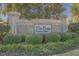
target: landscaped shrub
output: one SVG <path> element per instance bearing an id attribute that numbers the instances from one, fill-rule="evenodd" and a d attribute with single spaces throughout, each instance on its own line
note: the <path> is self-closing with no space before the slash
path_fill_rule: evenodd
<path id="1" fill-rule="evenodd" d="M 41 56 L 40 55 L 42 56 L 45 55 L 49 55 L 53 53 L 48 49 L 44 47 L 45 46 L 41 44 L 39 45 L 35 45 L 33 49 L 32 50 L 31 55 Z"/>
<path id="2" fill-rule="evenodd" d="M 20 43 L 24 42 L 26 44 L 39 44 L 43 43 L 43 35 L 15 35 L 9 34 L 5 36 L 3 40 L 3 43 L 7 44 Z M 63 33 L 53 33 L 47 34 L 45 35 L 45 39 L 46 43 L 51 42 L 57 42 L 61 41 L 72 40 L 72 38 L 75 38 L 79 36 L 77 35 L 79 34 L 70 32 L 67 32 Z"/>
<path id="3" fill-rule="evenodd" d="M 61 35 L 61 41 L 72 40 L 73 36 L 72 37 L 72 33 L 67 32 L 59 34 Z"/>
<path id="4" fill-rule="evenodd" d="M 21 42 L 25 42 L 25 40 L 26 40 L 28 36 L 26 35 L 27 36 L 23 35 L 19 35 L 21 36 Z"/>
<path id="5" fill-rule="evenodd" d="M 72 32 L 71 35 L 72 33 L 72 38 L 76 38 L 79 37 L 79 34 L 77 33 Z"/>
<path id="6" fill-rule="evenodd" d="M 65 42 L 57 42 L 55 43 L 48 43 L 45 45 L 45 49 L 46 48 L 50 51 L 52 52 L 50 53 L 48 53 L 53 55 L 54 54 L 65 52 L 66 47 L 65 46 Z"/>
<path id="7" fill-rule="evenodd" d="M 70 32 L 74 32 L 79 33 L 79 23 L 73 23 L 69 24 L 69 27 L 68 28 Z"/>
<path id="8" fill-rule="evenodd" d="M 0 52 L 5 52 L 3 53 L 10 52 L 16 52 L 18 56 L 19 55 L 33 55 L 31 56 L 36 55 L 48 55 L 52 52 L 50 51 L 41 44 L 42 45 L 31 45 L 27 44 L 29 45 L 16 44 L 11 44 L 13 45 L 7 44 L 9 45 L 0 45 Z M 11 47 L 11 48 L 10 49 L 10 47 Z"/>
<path id="9" fill-rule="evenodd" d="M 0 41 L 2 41 L 3 37 L 9 32 L 10 28 L 10 26 L 6 23 L 0 23 Z M 1 20 L 0 22 L 5 22 Z"/>
<path id="10" fill-rule="evenodd" d="M 69 41 L 61 42 L 53 43 L 49 43 L 45 44 L 45 46 L 44 47 L 48 49 L 48 50 L 52 52 L 50 53 L 49 54 L 49 55 L 53 54 L 52 55 L 54 54 L 63 53 L 72 49 L 76 48 L 79 44 L 79 40 L 77 41 L 71 40 Z"/>
<path id="11" fill-rule="evenodd" d="M 61 39 L 61 35 L 60 37 L 59 33 L 50 33 L 52 34 L 47 34 L 46 37 L 47 42 L 59 42 Z"/>
<path id="12" fill-rule="evenodd" d="M 0 45 L 0 52 L 5 52 L 3 53 L 10 52 L 15 52 L 19 55 L 39 55 L 37 56 L 42 55 L 42 56 L 45 55 L 51 55 L 59 53 L 62 53 L 66 51 L 70 50 L 75 47 L 79 45 L 79 38 L 73 38 L 73 40 L 71 40 L 63 42 L 52 42 L 54 43 L 50 42 L 45 44 L 38 44 L 34 45 L 30 44 L 19 44 L 21 43 L 17 44 L 10 44 L 4 45 Z"/>
<path id="13" fill-rule="evenodd" d="M 75 46 L 79 45 L 79 37 L 75 37 L 77 38 L 73 38 L 73 40 L 71 40 L 71 43 Z"/>
<path id="14" fill-rule="evenodd" d="M 29 44 L 41 44 L 42 42 L 42 35 L 31 35 L 27 38 L 29 39 L 26 39 L 26 43 Z"/>
<path id="15" fill-rule="evenodd" d="M 46 44 L 42 44 L 43 36 L 41 35 L 27 35 L 29 36 L 25 35 L 27 36 L 23 35 L 16 35 L 8 34 L 8 35 L 4 37 L 3 42 L 5 44 L 0 44 L 0 52 L 5 52 L 3 53 L 10 52 L 16 52 L 18 56 L 19 55 L 51 55 L 64 52 L 70 50 L 79 45 L 79 39 L 78 34 L 70 32 L 66 32 L 64 33 L 54 33 L 45 35 L 46 40 L 47 40 Z M 21 44 L 24 42 L 26 44 Z M 61 40 L 62 38 L 62 42 Z"/>
<path id="16" fill-rule="evenodd" d="M 3 42 L 4 44 L 8 44 L 19 43 L 25 40 L 24 38 L 26 38 L 18 35 L 7 34 L 9 35 L 7 35 L 3 38 Z"/>

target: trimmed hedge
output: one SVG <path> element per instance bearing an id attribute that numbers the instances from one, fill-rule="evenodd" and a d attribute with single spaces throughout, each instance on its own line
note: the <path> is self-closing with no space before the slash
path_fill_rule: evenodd
<path id="1" fill-rule="evenodd" d="M 69 24 L 69 27 L 68 28 L 70 32 L 74 32 L 79 33 L 79 23 L 73 23 Z"/>
<path id="2" fill-rule="evenodd" d="M 64 33 L 59 34 L 61 35 L 61 41 L 64 41 L 71 40 L 73 36 L 72 37 L 72 33 L 66 32 Z"/>
<path id="3" fill-rule="evenodd" d="M 10 34 L 6 35 L 3 39 L 3 43 L 6 44 L 20 43 L 31 44 L 42 44 L 43 42 L 43 36 L 41 35 L 15 35 Z M 74 38 L 78 37 L 79 35 L 76 33 L 68 32 L 64 32 L 66 33 L 52 33 L 45 35 L 45 41 L 46 43 L 51 42 L 59 42 L 71 40 Z"/>
<path id="4" fill-rule="evenodd" d="M 47 42 L 59 42 L 61 39 L 61 37 L 59 33 L 50 33 L 52 34 L 47 34 L 46 37 Z"/>
<path id="5" fill-rule="evenodd" d="M 42 42 L 42 35 L 30 35 L 28 38 L 28 40 L 27 38 L 25 42 L 28 44 L 41 44 Z"/>
<path id="6" fill-rule="evenodd" d="M 72 32 L 71 31 L 72 35 L 72 38 L 76 38 L 79 37 L 79 34 Z"/>
<path id="7" fill-rule="evenodd" d="M 66 41 L 71 40 L 75 38 L 79 37 L 79 35 L 77 33 L 71 32 L 63 32 L 65 33 L 60 33 L 61 37 L 61 41 Z"/>
<path id="8" fill-rule="evenodd" d="M 3 44 L 9 44 L 18 43 L 25 42 L 26 38 L 26 36 L 22 35 L 20 35 L 22 36 L 16 35 L 9 34 L 7 35 L 3 38 Z"/>
<path id="9" fill-rule="evenodd" d="M 44 55 L 48 55 L 46 56 L 51 55 L 52 55 L 65 52 L 66 51 L 70 50 L 74 47 L 78 46 L 79 44 L 79 37 L 77 38 L 73 38 L 75 39 L 64 42 L 57 42 L 44 44 L 39 44 L 35 45 L 29 44 L 26 45 L 22 44 L 10 44 L 4 45 L 0 45 L 0 52 L 5 52 L 3 53 L 10 52 L 16 52 L 18 56 L 19 55 L 33 55 L 31 56 L 35 55 L 39 55 L 37 56 L 42 55 L 43 56 Z"/>
<path id="10" fill-rule="evenodd" d="M 47 34 L 46 37 L 47 43 L 46 44 L 42 44 L 42 38 L 43 40 L 42 35 L 31 35 L 27 36 L 21 35 L 23 36 L 8 34 L 8 35 L 4 37 L 3 42 L 5 44 L 0 44 L 0 52 L 4 53 L 3 52 L 6 54 L 7 52 L 10 53 L 15 52 L 17 56 L 18 55 L 33 55 L 31 56 L 36 55 L 51 55 L 64 52 L 70 50 L 75 47 L 79 45 L 79 39 L 78 34 L 69 32 L 65 32 L 67 33 L 57 33 Z M 24 43 L 26 44 L 21 44 Z M 62 38 L 62 42 L 61 40 Z"/>

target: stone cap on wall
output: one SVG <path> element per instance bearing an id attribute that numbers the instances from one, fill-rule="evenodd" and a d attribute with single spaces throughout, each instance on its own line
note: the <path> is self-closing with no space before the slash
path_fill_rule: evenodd
<path id="1" fill-rule="evenodd" d="M 21 14 L 20 13 L 15 11 L 10 11 L 12 12 L 8 12 L 8 15 L 15 15 L 20 16 Z"/>

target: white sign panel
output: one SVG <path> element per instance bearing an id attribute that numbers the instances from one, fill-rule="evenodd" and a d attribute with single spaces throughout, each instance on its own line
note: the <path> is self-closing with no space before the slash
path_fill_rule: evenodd
<path id="1" fill-rule="evenodd" d="M 35 25 L 35 29 L 34 27 L 35 31 L 35 33 L 42 34 L 50 33 L 52 28 L 51 29 L 51 25 Z"/>

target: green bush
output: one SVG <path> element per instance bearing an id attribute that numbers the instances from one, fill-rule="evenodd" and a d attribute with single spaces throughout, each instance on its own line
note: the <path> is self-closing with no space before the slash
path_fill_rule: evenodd
<path id="1" fill-rule="evenodd" d="M 0 51 L 5 52 L 9 51 L 10 53 L 10 51 L 13 52 L 18 52 L 16 51 L 23 52 L 27 52 L 31 51 L 31 50 L 33 46 L 31 45 L 18 44 L 8 44 L 6 45 L 0 45 Z"/>
<path id="2" fill-rule="evenodd" d="M 52 52 L 43 46 L 45 45 L 39 44 L 41 45 L 35 45 L 33 49 L 32 50 L 31 55 L 41 56 L 46 55 L 48 55 Z"/>
<path id="3" fill-rule="evenodd" d="M 72 40 L 68 41 L 62 42 L 53 43 L 49 43 L 45 44 L 45 46 L 44 47 L 48 49 L 50 51 L 52 51 L 48 54 L 51 55 L 61 53 L 63 53 L 72 49 L 76 48 L 79 44 L 79 40 L 75 41 L 76 40 Z"/>
<path id="4" fill-rule="evenodd" d="M 27 44 L 29 45 L 16 44 L 11 44 L 13 45 L 7 44 L 9 45 L 0 45 L 0 52 L 5 52 L 3 53 L 10 52 L 15 52 L 19 55 L 22 55 L 20 54 L 25 55 L 33 55 L 31 56 L 36 55 L 48 55 L 52 52 L 50 51 L 42 45 L 31 45 Z M 10 49 L 10 47 L 11 47 L 11 48 Z"/>
<path id="5" fill-rule="evenodd" d="M 26 36 L 22 36 L 9 34 L 7 35 L 3 38 L 3 43 L 6 44 L 10 44 L 17 43 L 24 42 L 26 38 L 24 37 Z"/>
<path id="6" fill-rule="evenodd" d="M 64 46 L 65 42 L 58 42 L 56 43 L 48 43 L 45 45 L 45 49 L 46 48 L 50 51 L 52 52 L 48 54 L 50 54 L 54 55 L 53 54 L 61 53 L 65 51 L 65 44 Z"/>
<path id="7" fill-rule="evenodd" d="M 24 35 L 19 36 L 21 37 L 21 42 L 26 42 L 24 41 L 28 38 L 27 34 L 26 36 Z"/>
<path id="8" fill-rule="evenodd" d="M 76 38 L 79 37 L 79 34 L 72 32 L 72 38 Z"/>
<path id="9" fill-rule="evenodd" d="M 50 33 L 52 34 L 47 34 L 46 37 L 47 42 L 59 42 L 61 40 L 61 36 L 57 33 Z"/>
<path id="10" fill-rule="evenodd" d="M 79 37 L 75 37 L 77 38 L 73 38 L 73 40 L 71 40 L 71 43 L 75 46 L 79 45 Z"/>
<path id="11" fill-rule="evenodd" d="M 72 33 L 67 32 L 59 34 L 61 35 L 61 41 L 72 40 L 73 36 L 72 37 Z"/>
<path id="12" fill-rule="evenodd" d="M 69 27 L 68 28 L 70 32 L 74 32 L 79 33 L 79 23 L 73 23 L 69 24 Z"/>
<path id="13" fill-rule="evenodd" d="M 0 44 L 0 52 L 5 52 L 3 53 L 10 52 L 15 52 L 19 55 L 51 55 L 64 52 L 69 50 L 79 45 L 79 38 L 77 33 L 67 32 L 63 33 L 57 33 L 47 34 L 46 37 L 47 43 L 46 44 L 42 44 L 43 37 L 41 36 L 43 35 L 32 35 L 26 36 L 28 35 L 24 36 L 26 35 L 20 35 L 22 36 L 9 34 L 8 35 L 4 37 L 3 42 L 5 44 Z M 26 44 L 21 44 L 24 42 Z M 62 40 L 62 41 L 59 40 L 63 39 Z"/>
<path id="14" fill-rule="evenodd" d="M 30 44 L 24 45 L 26 44 L 19 44 L 21 43 L 17 44 L 10 44 L 4 45 L 0 45 L 0 52 L 15 52 L 19 55 L 33 55 L 31 56 L 35 55 L 39 55 L 37 56 L 42 55 L 42 56 L 45 55 L 51 55 L 59 53 L 64 53 L 62 52 L 68 51 L 75 47 L 79 45 L 79 37 L 75 38 L 72 39 L 74 40 L 71 40 L 63 42 L 52 42 L 54 43 L 50 42 L 45 44 L 38 44 L 34 45 Z"/>
<path id="15" fill-rule="evenodd" d="M 6 23 L 0 23 L 0 41 L 2 41 L 3 37 L 9 32 L 10 28 L 10 26 Z M 3 22 L 2 19 L 0 22 Z"/>
<path id="16" fill-rule="evenodd" d="M 31 35 L 27 38 L 29 39 L 26 39 L 26 43 L 29 44 L 41 44 L 42 42 L 42 36 L 40 35 Z"/>

